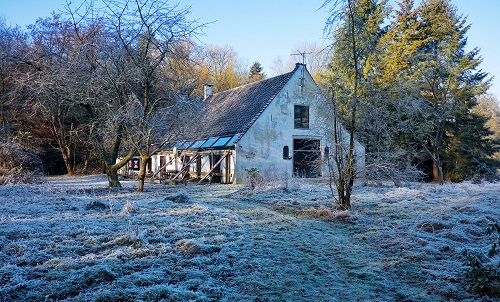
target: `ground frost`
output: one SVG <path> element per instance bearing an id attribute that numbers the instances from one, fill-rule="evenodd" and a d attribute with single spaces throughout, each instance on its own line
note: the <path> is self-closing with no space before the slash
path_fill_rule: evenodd
<path id="1" fill-rule="evenodd" d="M 330 197 L 327 183 L 320 181 L 294 181 L 293 191 L 277 186 L 261 187 L 255 190 L 233 185 L 185 186 L 171 186 L 147 184 L 144 194 L 135 193 L 136 181 L 123 180 L 124 189 L 108 190 L 105 176 L 48 178 L 45 184 L 0 186 L 0 296 L 6 301 L 353 301 L 474 301 L 481 298 L 466 290 L 460 254 L 462 248 L 482 249 L 489 243 L 483 235 L 487 224 L 500 219 L 499 184 L 448 184 L 441 186 L 426 184 L 412 184 L 407 187 L 355 187 L 353 199 L 353 209 L 347 212 L 337 210 Z"/>

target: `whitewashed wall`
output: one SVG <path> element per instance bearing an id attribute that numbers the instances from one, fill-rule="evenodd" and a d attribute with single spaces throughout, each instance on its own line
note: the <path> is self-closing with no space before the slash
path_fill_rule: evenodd
<path id="1" fill-rule="evenodd" d="M 304 66 L 301 66 L 292 76 L 288 82 L 261 115 L 239 141 L 236 147 L 237 156 L 236 163 L 236 182 L 245 182 L 248 173 L 244 170 L 255 168 L 266 178 L 270 179 L 274 178 L 289 177 L 293 176 L 293 159 L 283 159 L 283 146 L 289 146 L 290 157 L 293 157 L 293 138 L 309 138 L 320 139 L 322 153 L 324 148 L 323 130 L 316 126 L 322 124 L 322 116 L 318 114 L 324 100 L 321 96 L 318 88 Z M 300 105 L 309 106 L 309 129 L 294 129 L 294 105 Z M 321 173 L 325 175 L 327 169 L 323 168 Z M 300 81 L 303 75 L 304 80 Z"/>

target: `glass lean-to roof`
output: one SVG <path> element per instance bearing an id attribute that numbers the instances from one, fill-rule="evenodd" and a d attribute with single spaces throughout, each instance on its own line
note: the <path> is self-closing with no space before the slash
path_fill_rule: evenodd
<path id="1" fill-rule="evenodd" d="M 199 140 L 194 143 L 191 147 L 193 149 L 197 149 L 201 147 L 206 141 L 204 138 L 203 140 Z"/>
<path id="2" fill-rule="evenodd" d="M 221 147 L 226 145 L 227 143 L 232 137 L 222 137 L 218 139 L 211 147 Z"/>
<path id="3" fill-rule="evenodd" d="M 175 143 L 170 149 L 171 151 L 174 147 L 179 150 L 190 149 L 201 149 L 216 148 L 233 147 L 236 142 L 240 136 L 239 134 L 232 136 L 216 137 L 212 137 L 207 139 L 203 139 L 195 141 L 183 141 Z"/>
<path id="4" fill-rule="evenodd" d="M 213 137 L 208 139 L 199 147 L 202 148 L 208 148 L 212 146 L 218 139 L 218 137 Z"/>
<path id="5" fill-rule="evenodd" d="M 185 142 L 178 142 L 172 146 L 171 149 L 175 149 L 173 148 L 177 149 Z"/>
<path id="6" fill-rule="evenodd" d="M 192 142 L 185 142 L 178 148 L 181 149 L 188 149 L 192 144 Z"/>
<path id="7" fill-rule="evenodd" d="M 172 149 L 175 148 L 181 150 L 186 149 L 193 143 L 191 142 L 181 141 L 183 142 L 177 142 L 174 146 L 173 144 Z"/>
<path id="8" fill-rule="evenodd" d="M 238 140 L 240 135 L 238 134 L 234 135 L 226 144 L 226 146 L 233 146 L 237 140 Z"/>

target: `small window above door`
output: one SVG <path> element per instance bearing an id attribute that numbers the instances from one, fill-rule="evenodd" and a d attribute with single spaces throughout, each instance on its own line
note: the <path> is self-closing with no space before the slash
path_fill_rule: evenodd
<path id="1" fill-rule="evenodd" d="M 309 106 L 298 105 L 294 105 L 294 128 L 299 129 L 309 129 Z"/>

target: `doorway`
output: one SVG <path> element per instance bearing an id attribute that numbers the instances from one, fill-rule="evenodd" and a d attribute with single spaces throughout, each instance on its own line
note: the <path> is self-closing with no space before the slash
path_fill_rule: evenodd
<path id="1" fill-rule="evenodd" d="M 221 155 L 219 154 L 212 154 L 210 166 L 213 170 L 212 175 L 212 182 L 216 183 L 220 183 L 221 181 L 221 172 L 220 165 Z M 214 165 L 218 164 L 217 165 L 217 166 Z"/>
<path id="2" fill-rule="evenodd" d="M 295 177 L 311 178 L 320 177 L 321 175 L 321 141 L 318 139 L 294 139 L 293 144 L 293 171 Z"/>

